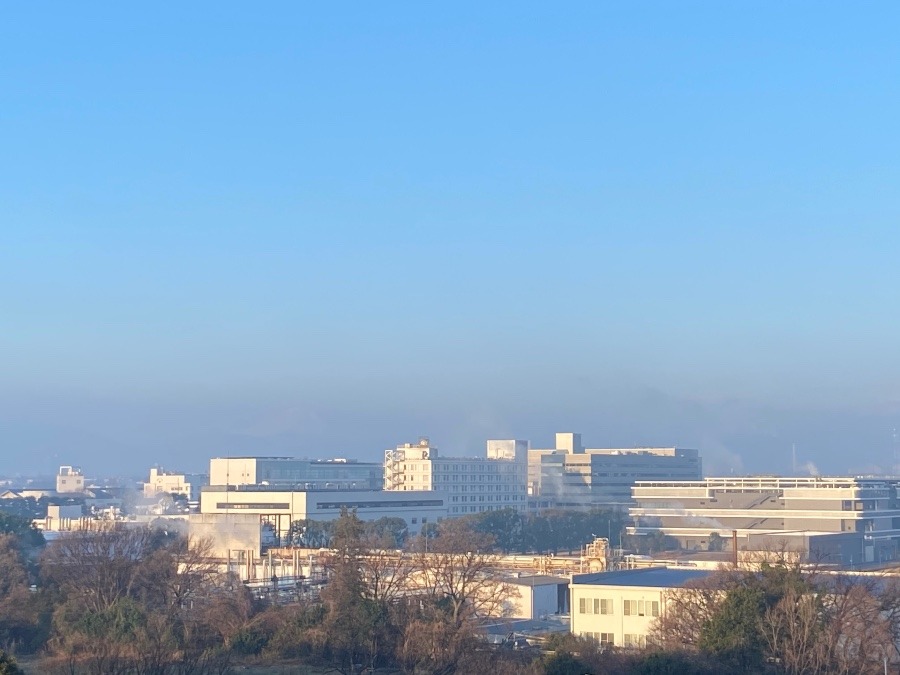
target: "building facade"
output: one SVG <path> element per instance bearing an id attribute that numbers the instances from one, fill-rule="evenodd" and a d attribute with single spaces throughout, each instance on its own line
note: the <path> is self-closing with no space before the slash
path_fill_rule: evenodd
<path id="1" fill-rule="evenodd" d="M 716 532 L 729 546 L 733 532 L 737 535 L 739 548 L 747 548 L 759 535 L 768 535 L 768 540 L 842 533 L 858 533 L 861 543 L 854 563 L 877 562 L 896 559 L 900 540 L 900 504 L 897 497 L 898 481 L 890 479 L 843 477 L 718 477 L 697 481 L 648 481 L 636 483 L 632 491 L 635 504 L 629 511 L 635 524 L 627 530 L 630 534 L 643 535 L 659 533 L 676 538 L 683 548 L 696 549 L 708 546 L 710 535 Z"/>
<path id="2" fill-rule="evenodd" d="M 72 493 L 83 493 L 85 489 L 85 479 L 80 470 L 71 466 L 60 466 L 56 479 L 56 492 L 61 494 Z"/>
<path id="3" fill-rule="evenodd" d="M 508 508 L 523 512 L 527 509 L 527 442 L 518 440 L 488 440 L 485 458 L 461 457 L 441 457 L 426 437 L 416 443 L 407 443 L 385 452 L 384 471 L 384 490 L 392 492 L 423 491 L 441 491 L 449 498 L 449 515 L 453 517 Z"/>
<path id="4" fill-rule="evenodd" d="M 549 449 L 533 449 L 529 451 L 529 493 L 532 497 L 547 500 L 557 507 L 626 506 L 632 504 L 632 487 L 636 481 L 665 479 L 680 480 L 696 480 L 702 477 L 702 462 L 697 450 L 672 447 L 603 448 L 583 448 L 580 433 L 556 433 L 556 447 Z"/>
<path id="5" fill-rule="evenodd" d="M 419 534 L 424 525 L 438 522 L 448 516 L 448 497 L 445 493 L 434 491 L 392 492 L 377 490 L 314 490 L 306 491 L 282 490 L 266 486 L 207 486 L 201 492 L 200 513 L 206 516 L 213 514 L 244 514 L 257 516 L 279 536 L 285 535 L 294 521 L 304 520 L 328 521 L 338 519 L 343 509 L 354 511 L 361 520 L 372 521 L 385 517 L 403 519 L 407 524 L 409 535 Z"/>
<path id="6" fill-rule="evenodd" d="M 570 629 L 573 635 L 594 639 L 602 645 L 611 647 L 640 648 L 644 647 L 656 621 L 665 611 L 668 594 L 674 589 L 681 588 L 686 584 L 704 579 L 710 575 L 711 571 L 659 568 L 645 568 L 641 569 L 573 575 L 570 585 L 571 600 Z"/>
<path id="7" fill-rule="evenodd" d="M 517 574 L 511 577 L 499 577 L 495 593 L 504 595 L 505 602 L 495 610 L 493 616 L 511 619 L 539 620 L 549 616 L 569 613 L 569 578 L 540 574 Z M 511 593 L 506 590 L 511 587 Z"/>
<path id="8" fill-rule="evenodd" d="M 215 486 L 265 485 L 303 490 L 326 489 L 358 489 L 369 490 L 382 488 L 382 467 L 376 463 L 342 459 L 316 460 L 285 457 L 246 457 L 211 458 L 209 484 Z"/>
<path id="9" fill-rule="evenodd" d="M 162 493 L 182 495 L 192 502 L 199 502 L 201 488 L 209 482 L 208 476 L 200 474 L 183 474 L 165 471 L 154 467 L 150 469 L 149 480 L 143 484 L 143 497 L 151 498 Z"/>

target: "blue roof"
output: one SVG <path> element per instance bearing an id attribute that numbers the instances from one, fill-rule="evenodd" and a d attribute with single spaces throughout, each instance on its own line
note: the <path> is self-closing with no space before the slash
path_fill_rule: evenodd
<path id="1" fill-rule="evenodd" d="M 714 572 L 707 570 L 668 568 L 657 567 L 631 570 L 626 570 L 573 575 L 572 584 L 616 586 L 641 586 L 665 588 L 681 587 L 688 582 L 706 578 Z"/>

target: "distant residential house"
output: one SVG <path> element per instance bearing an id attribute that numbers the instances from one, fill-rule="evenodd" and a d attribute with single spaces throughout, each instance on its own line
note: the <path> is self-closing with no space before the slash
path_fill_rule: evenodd
<path id="1" fill-rule="evenodd" d="M 90 488 L 85 493 L 85 504 L 87 507 L 98 508 L 98 509 L 116 506 L 121 506 L 122 502 L 121 498 L 105 490 L 96 488 Z"/>
<path id="2" fill-rule="evenodd" d="M 57 495 L 56 489 L 51 488 L 40 488 L 30 487 L 14 491 L 19 497 L 26 498 L 30 497 L 35 499 L 39 499 L 47 497 L 53 497 Z"/>

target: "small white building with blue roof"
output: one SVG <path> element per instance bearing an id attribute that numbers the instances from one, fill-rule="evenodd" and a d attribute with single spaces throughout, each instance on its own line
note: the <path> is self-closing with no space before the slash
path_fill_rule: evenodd
<path id="1" fill-rule="evenodd" d="M 657 567 L 573 575 L 570 585 L 570 631 L 575 635 L 591 638 L 606 646 L 639 648 L 645 646 L 654 622 L 665 612 L 666 600 L 672 590 L 709 577 L 714 572 L 707 570 Z"/>

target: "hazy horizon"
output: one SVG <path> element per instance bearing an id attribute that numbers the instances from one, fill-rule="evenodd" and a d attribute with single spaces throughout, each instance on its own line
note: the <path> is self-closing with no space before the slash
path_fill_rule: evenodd
<path id="1" fill-rule="evenodd" d="M 276 454 L 380 460 L 385 449 L 426 434 L 446 454 L 480 455 L 488 438 L 520 438 L 546 448 L 557 431 L 580 431 L 587 447 L 676 444 L 701 450 L 705 473 L 787 473 L 795 443 L 799 464 L 827 473 L 887 471 L 894 463 L 900 419 L 899 192 L 900 45 L 893 34 L 900 7 L 882 2 L 861 8 L 828 1 L 811 7 L 648 3 L 638 6 L 570 5 L 311 6 L 277 3 L 261 11 L 230 3 L 199 3 L 177 8 L 74 5 L 8 7 L 0 31 L 0 104 L 5 160 L 0 167 L 0 361 L 0 473 L 52 471 L 60 464 L 79 464 L 90 474 L 140 473 L 157 464 L 184 471 L 206 471 L 209 457 L 226 454 Z"/>

